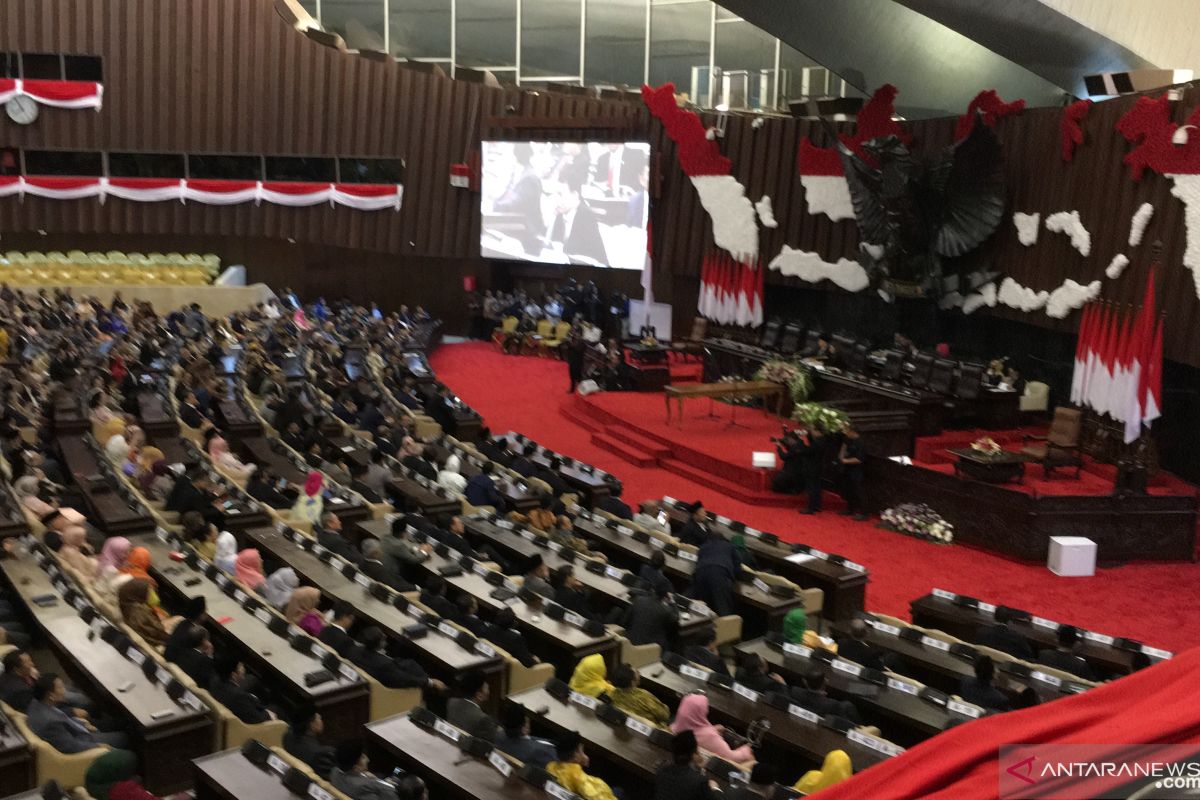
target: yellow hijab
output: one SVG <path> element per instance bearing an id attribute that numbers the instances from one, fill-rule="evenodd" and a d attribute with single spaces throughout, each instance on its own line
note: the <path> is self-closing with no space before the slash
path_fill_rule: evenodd
<path id="1" fill-rule="evenodd" d="M 602 694 L 612 692 L 615 687 L 606 680 L 606 665 L 601 654 L 592 654 L 580 660 L 575 669 L 569 683 L 570 688 L 582 694 L 593 697 L 598 697 Z"/>
<path id="2" fill-rule="evenodd" d="M 851 777 L 853 772 L 850 758 L 846 752 L 839 749 L 830 752 L 826 755 L 821 770 L 812 770 L 804 774 L 793 788 L 797 791 L 808 794 L 830 787 Z"/>

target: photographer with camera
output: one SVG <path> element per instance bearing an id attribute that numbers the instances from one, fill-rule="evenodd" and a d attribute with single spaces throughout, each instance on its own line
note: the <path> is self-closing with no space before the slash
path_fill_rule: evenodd
<path id="1" fill-rule="evenodd" d="M 803 452 L 798 431 L 788 429 L 787 426 L 783 426 L 781 438 L 772 437 L 771 441 L 776 445 L 776 451 L 782 465 L 780 471 L 772 478 L 772 490 L 777 493 L 796 494 L 803 488 L 804 482 L 802 473 L 803 459 Z"/>

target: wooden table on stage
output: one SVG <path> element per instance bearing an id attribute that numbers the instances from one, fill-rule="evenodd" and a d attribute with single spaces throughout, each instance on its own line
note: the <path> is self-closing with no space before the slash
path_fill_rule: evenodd
<path id="1" fill-rule="evenodd" d="M 954 467 L 956 477 L 965 477 L 983 482 L 1003 484 L 1014 480 L 1018 483 L 1023 483 L 1025 464 L 1032 459 L 1020 453 L 1002 451 L 995 455 L 988 455 L 968 448 L 946 450 L 957 458 Z"/>
<path id="2" fill-rule="evenodd" d="M 672 385 L 663 388 L 668 424 L 671 420 L 671 402 L 674 398 L 677 403 L 677 415 L 679 424 L 682 428 L 683 414 L 683 401 L 687 398 L 706 397 L 710 399 L 733 397 L 763 397 L 765 406 L 765 400 L 770 397 L 775 397 L 775 412 L 777 416 L 784 397 L 784 386 L 770 381 L 738 381 L 717 383 Z"/>

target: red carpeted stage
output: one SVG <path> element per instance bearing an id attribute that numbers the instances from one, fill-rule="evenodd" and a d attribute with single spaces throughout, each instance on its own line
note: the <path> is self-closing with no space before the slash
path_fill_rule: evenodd
<path id="1" fill-rule="evenodd" d="M 1133 563 L 1117 568 L 1102 568 L 1090 578 L 1059 578 L 1040 564 L 1030 564 L 959 544 L 948 546 L 921 541 L 830 512 L 807 518 L 796 513 L 797 498 L 782 498 L 760 491 L 761 474 L 749 467 L 751 451 L 768 448 L 768 438 L 779 431 L 779 422 L 754 411 L 739 407 L 736 417 L 750 428 L 727 428 L 729 406 L 717 405 L 718 420 L 707 420 L 708 400 L 688 401 L 684 428 L 667 428 L 662 394 L 613 393 L 581 398 L 567 395 L 567 370 L 562 362 L 546 358 L 505 356 L 484 343 L 443 346 L 433 354 L 432 365 L 439 377 L 484 416 L 494 431 L 518 430 L 545 445 L 613 473 L 623 481 L 627 502 L 665 496 L 702 500 L 714 511 L 791 540 L 843 555 L 869 567 L 867 609 L 908 618 L 909 602 L 937 587 L 1049 615 L 1062 621 L 1117 636 L 1128 636 L 1175 651 L 1200 644 L 1200 629 L 1192 624 L 1195 608 L 1200 607 L 1200 568 L 1193 564 Z M 681 460 L 698 456 L 723 470 L 717 476 Z M 1072 480 L 1065 477 L 1052 480 L 1054 487 Z M 841 500 L 827 492 L 831 508 Z M 1030 475 L 1029 487 L 1039 486 L 1037 476 Z"/>

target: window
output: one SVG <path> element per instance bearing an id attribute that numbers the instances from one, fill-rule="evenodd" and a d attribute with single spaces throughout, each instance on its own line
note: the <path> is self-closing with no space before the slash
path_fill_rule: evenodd
<path id="1" fill-rule="evenodd" d="M 522 4 L 521 23 L 521 78 L 558 77 L 578 77 L 580 73 L 580 42 L 582 11 L 580 0 L 519 0 Z"/>
<path id="2" fill-rule="evenodd" d="M 262 158 L 254 156 L 210 155 L 191 155 L 187 157 L 189 177 L 207 179 L 262 180 Z"/>
<path id="3" fill-rule="evenodd" d="M 585 81 L 589 84 L 624 84 L 638 88 L 644 79 L 646 40 L 646 0 L 589 0 L 586 6 Z"/>
<path id="4" fill-rule="evenodd" d="M 452 0 L 389 0 L 389 47 L 393 57 L 411 59 L 450 59 L 452 54 L 451 40 L 452 18 Z"/>
<path id="5" fill-rule="evenodd" d="M 99 83 L 103 82 L 101 59 L 95 56 L 77 55 L 65 55 L 64 60 L 64 75 L 67 80 L 84 81 Z"/>
<path id="6" fill-rule="evenodd" d="M 715 24 L 714 64 L 721 69 L 721 75 L 714 88 L 713 104 L 725 104 L 731 108 L 767 108 L 773 106 L 775 52 L 776 40 L 755 26 L 738 18 L 723 20 L 719 18 Z"/>
<path id="7" fill-rule="evenodd" d="M 62 79 L 62 59 L 58 54 L 25 53 L 21 55 L 23 78 L 27 79 L 42 79 L 57 80 Z"/>
<path id="8" fill-rule="evenodd" d="M 340 34 L 345 41 L 348 48 L 352 50 L 386 51 L 384 8 L 383 0 L 321 0 L 322 23 L 326 30 Z"/>
<path id="9" fill-rule="evenodd" d="M 266 180 L 279 181 L 324 182 L 334 182 L 336 178 L 335 160 L 330 158 L 308 157 L 266 157 L 265 162 Z"/>
<path id="10" fill-rule="evenodd" d="M 821 68 L 810 58 L 781 41 L 780 48 L 780 104 L 781 108 L 789 100 L 805 97 L 820 97 L 825 95 L 827 80 L 827 72 Z"/>
<path id="11" fill-rule="evenodd" d="M 340 181 L 346 183 L 397 184 L 402 184 L 404 176 L 404 161 L 394 159 L 379 159 L 339 158 Z"/>
<path id="12" fill-rule="evenodd" d="M 712 3 L 706 1 L 651 5 L 650 84 L 656 86 L 673 81 L 678 92 L 687 93 L 693 102 L 705 105 L 708 100 L 709 78 L 709 51 L 712 22 Z"/>
<path id="13" fill-rule="evenodd" d="M 491 67 L 508 67 L 516 65 L 516 0 L 457 0 L 456 41 L 456 64 L 470 68 Z"/>
<path id="14" fill-rule="evenodd" d="M 108 153 L 108 174 L 113 177 L 180 178 L 185 177 L 185 158 L 179 154 L 133 153 Z"/>
<path id="15" fill-rule="evenodd" d="M 87 176 L 103 176 L 103 159 L 101 153 L 95 152 L 51 151 L 25 150 L 25 171 L 26 175 Z"/>

